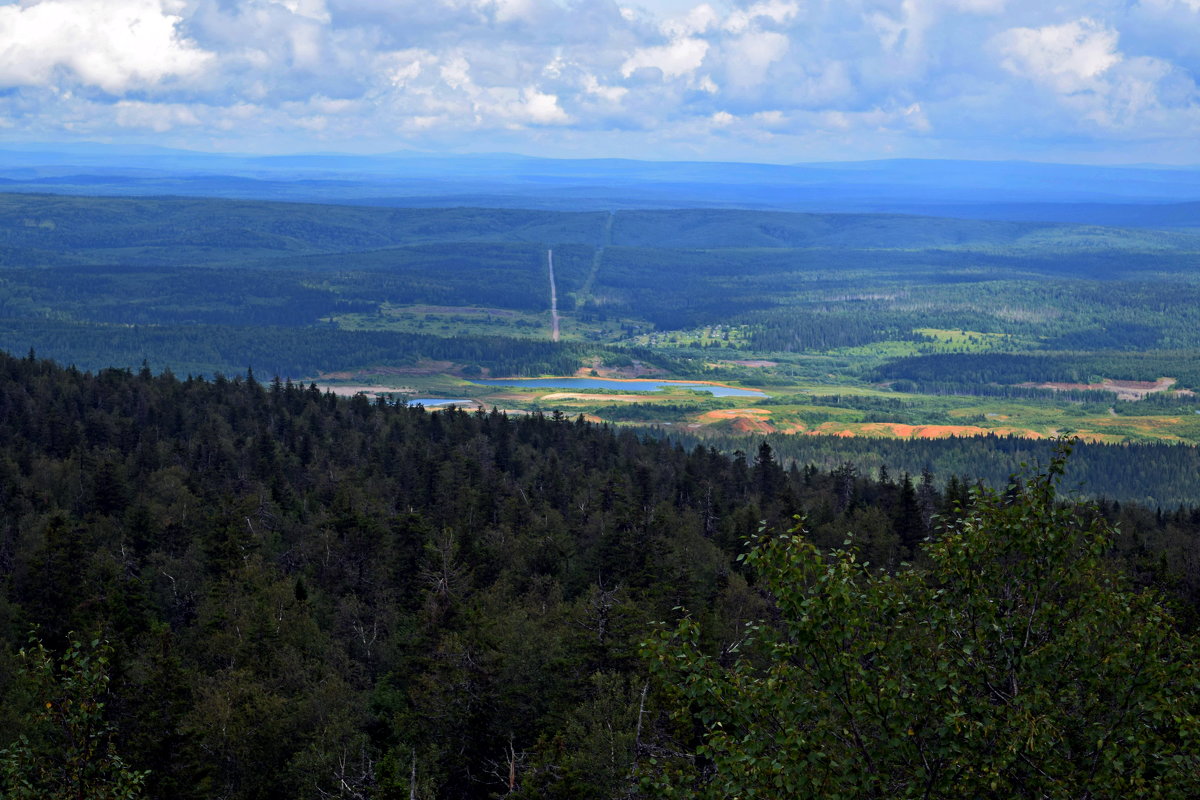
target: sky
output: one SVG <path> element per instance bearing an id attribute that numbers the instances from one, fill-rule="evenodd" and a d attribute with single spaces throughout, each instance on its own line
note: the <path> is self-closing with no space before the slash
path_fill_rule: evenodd
<path id="1" fill-rule="evenodd" d="M 242 153 L 351 152 L 508 152 L 542 156 L 751 161 L 787 163 L 904 157 L 1200 165 L 1200 0 L 468 0 L 0 0 L 0 142 L 106 142 Z"/>

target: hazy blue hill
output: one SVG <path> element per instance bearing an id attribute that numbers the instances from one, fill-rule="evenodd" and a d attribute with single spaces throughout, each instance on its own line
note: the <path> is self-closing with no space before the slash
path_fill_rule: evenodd
<path id="1" fill-rule="evenodd" d="M 1080 250 L 1095 249 L 1179 250 L 1200 251 L 1200 236 L 1188 233 L 1129 230 L 1054 223 L 969 220 L 899 215 L 817 214 L 755 211 L 687 209 L 689 210 L 617 212 L 612 231 L 612 243 L 619 246 L 673 248 L 775 247 L 792 248 L 826 247 L 848 249 L 879 248 L 903 249 L 960 248 L 990 249 L 996 247 L 1045 250 L 1051 248 Z"/>
<path id="2" fill-rule="evenodd" d="M 394 208 L 172 197 L 78 197 L 0 193 L 0 262 L 9 265 L 116 264 L 153 266 L 199 264 L 251 264 L 318 268 L 377 269 L 412 262 L 412 253 L 385 251 L 422 245 L 480 243 L 526 244 L 538 248 L 577 245 L 592 247 L 605 243 L 606 213 L 489 208 Z M 944 251 L 1052 255 L 1058 253 L 1155 253 L 1163 255 L 1200 253 L 1200 234 L 1051 223 L 969 220 L 897 215 L 824 214 L 716 209 L 616 211 L 607 243 L 619 247 L 664 249 L 817 249 L 847 251 Z M 420 253 L 417 261 L 428 261 L 431 253 Z"/>
<path id="3" fill-rule="evenodd" d="M 1028 223 L 982 222 L 892 215 L 824 214 L 715 210 L 618 212 L 613 227 L 613 245 L 629 246 L 684 247 L 716 248 L 723 247 L 930 247 L 977 243 L 1007 243 L 1045 228 L 1058 229 L 1062 227 Z"/>
<path id="4" fill-rule="evenodd" d="M 1008 219 L 1148 227 L 1200 227 L 1194 204 L 1200 200 L 1200 169 L 1176 167 L 1103 167 L 1013 162 L 906 160 L 794 165 L 693 162 L 651 162 L 622 159 L 546 159 L 500 154 L 452 155 L 401 153 L 367 156 L 325 154 L 264 157 L 151 149 L 147 151 L 96 145 L 8 147 L 0 150 L 0 179 L 11 190 L 124 196 L 174 194 L 195 196 L 399 206 L 479 206 L 557 210 L 659 209 L 716 207 L 773 210 L 921 214 L 978 219 Z"/>
<path id="5" fill-rule="evenodd" d="M 1200 196 L 1200 170 L 1194 167 L 1157 167 L 1101 166 L 1009 161 L 968 161 L 925 159 L 895 159 L 878 161 L 797 165 L 799 169 L 829 174 L 831 184 L 920 188 L 922 194 L 939 193 L 943 194 L 974 193 L 974 201 L 1000 201 L 1004 195 L 1022 196 L 1025 201 L 1096 202 L 1127 200 L 1160 201 L 1194 199 Z"/>
<path id="6" fill-rule="evenodd" d="M 387 224 L 390 215 L 386 210 L 302 205 L 284 206 L 245 201 L 220 201 L 186 198 L 95 198 L 13 194 L 0 196 L 0 232 L 4 242 L 19 245 L 75 250 L 138 246 L 216 245 L 249 246 L 264 250 L 301 251 L 317 249 L 385 246 L 395 241 Z"/>
<path id="7" fill-rule="evenodd" d="M 1174 228 L 1189 228 L 1200 229 L 1200 202 L 1184 203 L 996 203 L 932 205 L 913 209 L 913 213 L 932 216 L 961 218 L 1091 224 L 1117 227 Z"/>
<path id="8" fill-rule="evenodd" d="M 76 259 L 93 262 L 160 263 L 228 262 L 265 257 L 369 250 L 420 243 L 477 241 L 599 243 L 606 215 L 598 213 L 529 211 L 502 209 L 398 209 L 167 197 L 139 198 L 66 197 L 55 195 L 0 194 L 0 246 L 19 251 L 52 251 L 75 254 Z"/>

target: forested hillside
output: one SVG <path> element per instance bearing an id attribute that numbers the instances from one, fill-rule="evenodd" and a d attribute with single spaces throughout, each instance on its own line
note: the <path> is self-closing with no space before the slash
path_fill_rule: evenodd
<path id="1" fill-rule="evenodd" d="M 486 367 L 498 375 L 533 375 L 574 371 L 583 358 L 631 358 L 629 351 L 618 354 L 605 347 L 574 342 L 555 343 L 496 336 L 466 336 L 444 337 L 425 334 L 309 328 L 299 330 L 286 328 L 194 325 L 137 327 L 46 322 L 16 330 L 0 325 L 0 347 L 16 353 L 32 329 L 44 349 L 35 350 L 45 356 L 68 354 L 82 366 L 110 361 L 140 363 L 149 349 L 164 360 L 166 369 L 182 374 L 211 375 L 230 371 L 223 367 L 236 359 L 247 362 L 244 366 L 274 375 L 311 375 L 344 367 L 346 351 L 353 351 L 377 367 L 409 367 L 425 359 L 446 360 L 453 363 Z M 632 355 L 644 357 L 655 363 L 670 363 L 670 357 L 633 350 Z"/>
<path id="2" fill-rule="evenodd" d="M 0 671 L 1 787 L 15 796 L 53 796 L 71 779 L 96 788 L 120 774 L 151 798 L 440 797 L 612 798 L 637 795 L 665 762 L 697 745 L 696 732 L 671 717 L 674 706 L 638 651 L 655 621 L 677 621 L 686 606 L 711 654 L 730 653 L 748 621 L 772 615 L 771 595 L 737 555 L 761 527 L 782 532 L 802 513 L 816 547 L 851 545 L 878 571 L 921 557 L 919 544 L 970 509 L 969 475 L 939 492 L 932 476 L 891 475 L 874 482 L 852 470 L 783 465 L 763 442 L 733 457 L 561 416 L 442 412 L 332 396 L 302 385 L 242 378 L 206 380 L 112 370 L 93 375 L 32 358 L 0 357 Z M 1121 531 L 1105 555 L 1138 585 L 1165 589 L 1185 611 L 1200 599 L 1200 511 L 1153 513 L 1134 506 L 1104 506 Z M 69 744 L 83 730 L 96 746 L 80 749 Z"/>
<path id="3" fill-rule="evenodd" d="M 1052 460 L 1057 441 L 1009 436 L 952 437 L 937 439 L 844 438 L 775 434 L 763 437 L 781 462 L 814 465 L 826 471 L 850 469 L 867 476 L 907 473 L 917 476 L 928 469 L 945 481 L 952 476 L 969 476 L 990 486 L 1001 487 L 1025 466 L 1047 465 Z M 1174 513 L 1180 506 L 1193 506 L 1200 495 L 1200 449 L 1174 444 L 1091 444 L 1080 441 L 1065 469 L 1063 492 L 1108 503 L 1130 501 L 1164 514 Z M 678 432 L 672 436 L 688 445 L 700 443 L 730 452 L 746 445 L 745 437 L 709 437 L 702 440 Z"/>
<path id="4" fill-rule="evenodd" d="M 657 425 L 731 452 L 752 449 L 745 433 L 779 436 L 775 450 L 831 468 L 851 460 L 867 475 L 885 465 L 917 472 L 930 466 L 941 489 L 950 473 L 975 465 L 975 476 L 998 486 L 1019 463 L 1005 439 L 1049 440 L 1069 431 L 1091 444 L 1200 444 L 1200 287 L 1200 235 L 1184 226 L 1165 229 L 955 219 L 913 215 L 710 209 L 564 211 L 481 208 L 400 208 L 167 197 L 83 197 L 0 194 L 0 350 L 43 357 L 93 372 L 111 367 L 200 376 L 254 372 L 352 392 L 361 389 L 519 412 L 554 412 L 624 425 Z M 1111 449 L 1080 452 L 1070 475 L 1085 478 L 1084 493 L 1167 508 L 1199 502 L 1195 450 L 1139 450 L 1119 464 Z M 628 392 L 596 384 L 604 393 L 479 387 L 474 378 L 507 376 L 676 379 L 722 382 L 759 392 L 742 400 Z M 947 438 L 954 443 L 872 447 L 854 440 Z M 557 303 L 558 340 L 550 319 L 551 292 Z"/>

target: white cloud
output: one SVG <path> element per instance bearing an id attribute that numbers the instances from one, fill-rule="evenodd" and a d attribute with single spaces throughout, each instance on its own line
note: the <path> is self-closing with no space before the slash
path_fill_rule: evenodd
<path id="1" fill-rule="evenodd" d="M 985 14 L 995 14 L 1003 12 L 1006 8 L 1007 4 L 1007 0 L 944 0 L 945 4 L 953 10 L 957 10 L 974 13 Z"/>
<path id="2" fill-rule="evenodd" d="M 269 0 L 287 9 L 294 14 L 327 24 L 331 20 L 330 14 L 323 0 Z"/>
<path id="3" fill-rule="evenodd" d="M 389 78 L 393 85 L 403 88 L 420 76 L 422 71 L 422 62 L 418 59 L 403 63 L 390 70 L 388 74 Z"/>
<path id="4" fill-rule="evenodd" d="M 584 89 L 588 94 L 597 96 L 610 103 L 618 103 L 627 94 L 629 90 L 623 87 L 613 86 L 605 86 L 600 84 L 595 76 L 591 74 L 586 74 L 584 81 Z"/>
<path id="5" fill-rule="evenodd" d="M 671 18 L 663 22 L 661 29 L 666 35 L 673 39 L 687 37 L 705 33 L 719 22 L 719 16 L 715 9 L 706 2 L 691 9 L 687 14 L 682 17 Z"/>
<path id="6" fill-rule="evenodd" d="M 665 79 L 675 78 L 695 72 L 702 64 L 709 48 L 709 44 L 706 40 L 698 38 L 682 38 L 665 45 L 640 49 L 628 58 L 621 66 L 621 75 L 627 78 L 640 68 L 655 68 L 661 71 Z"/>
<path id="7" fill-rule="evenodd" d="M 768 70 L 772 64 L 783 59 L 789 48 L 790 42 L 787 36 L 776 32 L 754 32 L 744 34 L 728 44 L 726 57 L 727 61 L 726 73 L 732 86 L 738 88 L 756 87 L 766 79 Z"/>
<path id="8" fill-rule="evenodd" d="M 20 6 L 8 5 L 0 8 L 0 86 L 47 86 L 59 80 L 59 70 L 67 70 L 80 82 L 114 94 L 136 88 L 148 88 L 168 78 L 197 75 L 213 57 L 178 32 L 179 17 L 161 0 L 45 0 Z"/>
<path id="9" fill-rule="evenodd" d="M 492 8 L 497 22 L 504 23 L 519 21 L 531 20 L 536 17 L 538 8 L 534 0 L 483 0 L 480 6 Z"/>
<path id="10" fill-rule="evenodd" d="M 932 130 L 932 126 L 923 111 L 919 103 L 914 103 L 900 110 L 900 117 L 907 126 L 913 130 L 923 132 L 927 132 Z"/>
<path id="11" fill-rule="evenodd" d="M 490 80 L 486 60 L 472 53 L 473 62 L 462 52 L 455 51 L 440 57 L 426 51 L 403 51 L 392 55 L 395 66 L 386 71 L 390 92 L 380 98 L 403 117 L 402 127 L 423 130 L 450 125 L 461 129 L 520 128 L 527 125 L 542 126 L 559 126 L 571 124 L 575 119 L 561 106 L 559 95 L 534 85 L 519 87 L 495 83 Z M 332 107 L 333 101 L 326 100 L 323 104 L 308 103 L 316 111 L 329 116 L 338 113 L 343 109 Z M 614 97 L 613 87 L 603 87 L 591 76 L 596 95 Z M 343 102 L 348 109 L 359 111 L 361 104 Z M 565 62 L 557 67 L 563 71 L 567 66 Z"/>
<path id="12" fill-rule="evenodd" d="M 1068 93 L 1093 88 L 1097 78 L 1122 60 L 1122 56 L 1117 50 L 1118 35 L 1115 31 L 1090 18 L 1084 18 L 1062 24 L 1035 28 L 1014 28 L 1000 34 L 996 39 L 1004 58 L 1002 66 L 1010 72 L 1049 86 L 1059 92 Z"/>
<path id="13" fill-rule="evenodd" d="M 818 112 L 811 117 L 817 126 L 832 131 L 847 131 L 857 129 L 871 129 L 879 131 L 910 131 L 927 132 L 931 128 L 918 103 L 907 107 L 890 109 L 874 108 L 861 111 L 834 111 Z"/>
<path id="14" fill-rule="evenodd" d="M 885 142 L 911 152 L 935 140 L 940 148 L 990 147 L 1024 137 L 1119 142 L 1169 139 L 1200 162 L 1200 37 L 1196 36 L 1200 0 L 931 0 L 640 0 L 626 8 L 606 0 L 0 0 L 0 90 L 0 115 L 29 139 L 43 132 L 125 135 L 139 130 L 205 145 L 216 137 L 258 136 L 336 148 L 338 142 L 443 147 L 497 146 L 510 131 L 517 148 L 542 153 L 595 140 L 602 147 L 645 145 L 644 155 L 701 154 L 706 142 L 721 140 L 723 149 L 771 140 L 772 148 L 828 136 L 827 141 Z"/>
<path id="15" fill-rule="evenodd" d="M 180 104 L 151 103 L 124 100 L 115 104 L 115 121 L 118 126 L 130 128 L 146 128 L 162 134 L 179 126 L 198 126 L 202 123 L 191 106 Z"/>
<path id="16" fill-rule="evenodd" d="M 800 7 L 795 3 L 782 0 L 766 0 L 750 6 L 745 9 L 732 11 L 724 23 L 725 30 L 736 34 L 746 32 L 757 20 L 766 20 L 778 24 L 785 23 L 797 15 Z"/>
<path id="17" fill-rule="evenodd" d="M 1178 6 L 1187 8 L 1194 12 L 1200 12 L 1200 0 L 1142 0 L 1142 4 L 1161 9 L 1169 10 L 1174 7 Z"/>
<path id="18" fill-rule="evenodd" d="M 449 61 L 442 64 L 439 71 L 443 82 L 452 89 L 473 90 L 473 82 L 470 76 L 470 64 L 462 55 L 453 55 Z"/>
<path id="19" fill-rule="evenodd" d="M 298 24 L 290 27 L 287 32 L 287 40 L 290 47 L 292 65 L 307 68 L 319 68 L 321 64 L 325 63 L 324 41 L 323 30 L 319 25 L 309 24 Z"/>
<path id="20" fill-rule="evenodd" d="M 543 125 L 561 125 L 571 122 L 571 118 L 559 105 L 557 96 L 541 92 L 535 88 L 530 87 L 523 90 L 521 97 L 522 102 L 517 116 L 525 116 L 533 123 Z"/>
<path id="21" fill-rule="evenodd" d="M 778 110 L 767 110 L 754 113 L 751 118 L 758 124 L 767 129 L 773 129 L 781 127 L 786 124 L 786 119 L 784 114 Z"/>
<path id="22" fill-rule="evenodd" d="M 345 115 L 361 108 L 361 102 L 356 100 L 332 98 L 317 95 L 309 99 L 308 105 L 321 114 L 330 115 Z"/>
<path id="23" fill-rule="evenodd" d="M 1166 60 L 1150 56 L 1128 56 L 1118 48 L 1119 40 L 1117 32 L 1088 17 L 1068 23 L 1036 29 L 1016 29 L 1004 32 L 995 39 L 1004 57 L 1002 65 L 1005 69 L 1053 92 L 1059 107 L 1077 121 L 1077 125 L 1128 133 L 1141 130 L 1147 136 L 1186 136 L 1200 134 L 1200 92 L 1192 75 Z"/>

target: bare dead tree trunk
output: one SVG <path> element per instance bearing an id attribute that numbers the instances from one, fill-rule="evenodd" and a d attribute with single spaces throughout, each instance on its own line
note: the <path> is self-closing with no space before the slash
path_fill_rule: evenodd
<path id="1" fill-rule="evenodd" d="M 509 793 L 514 792 L 516 785 L 516 754 L 510 737 L 509 748 L 509 768 L 508 787 Z"/>
<path id="2" fill-rule="evenodd" d="M 645 704 L 648 690 L 649 682 L 646 681 L 641 692 L 637 723 L 635 735 L 635 767 L 637 763 L 637 755 L 640 751 L 641 745 L 641 736 L 645 711 Z"/>
<path id="3" fill-rule="evenodd" d="M 412 751 L 412 762 L 410 780 L 410 796 L 409 800 L 418 800 L 417 795 L 417 761 L 414 747 Z"/>

